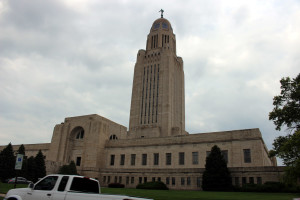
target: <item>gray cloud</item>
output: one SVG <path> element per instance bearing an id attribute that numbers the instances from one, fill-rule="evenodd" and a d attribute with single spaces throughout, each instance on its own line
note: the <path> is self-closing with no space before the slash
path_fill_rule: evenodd
<path id="1" fill-rule="evenodd" d="M 63 121 L 66 117 L 96 113 L 128 127 L 133 72 L 137 51 L 145 48 L 147 35 L 154 20 L 160 17 L 158 10 L 165 9 L 165 16 L 171 23 L 177 39 L 177 54 L 184 59 L 186 94 L 186 129 L 191 133 L 208 132 L 237 129 L 260 128 L 269 149 L 275 137 L 285 132 L 275 132 L 274 126 L 268 119 L 268 114 L 272 109 L 272 98 L 280 92 L 279 79 L 288 76 L 295 77 L 299 72 L 300 43 L 299 36 L 300 29 L 299 2 L 294 0 L 284 1 L 270 1 L 263 4 L 259 1 L 187 1 L 153 1 L 149 2 L 137 1 L 38 1 L 34 0 L 25 2 L 13 0 L 0 1 L 0 94 L 0 138 L 1 144 L 33 143 L 50 142 L 54 125 Z"/>

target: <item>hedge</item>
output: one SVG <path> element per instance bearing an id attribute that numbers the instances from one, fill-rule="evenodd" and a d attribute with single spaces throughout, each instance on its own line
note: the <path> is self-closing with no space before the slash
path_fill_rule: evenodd
<path id="1" fill-rule="evenodd" d="M 142 184 L 138 184 L 136 187 L 136 189 L 146 189 L 161 190 L 168 190 L 168 188 L 163 182 L 159 181 L 154 181 L 156 182 L 147 182 Z"/>

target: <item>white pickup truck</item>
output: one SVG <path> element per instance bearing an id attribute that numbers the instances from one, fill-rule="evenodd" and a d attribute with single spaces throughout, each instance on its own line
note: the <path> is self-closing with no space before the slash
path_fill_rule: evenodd
<path id="1" fill-rule="evenodd" d="M 53 174 L 45 177 L 36 183 L 34 185 L 33 183 L 29 184 L 28 188 L 22 188 L 9 190 L 4 199 L 5 200 L 145 200 L 147 199 L 126 196 L 116 195 L 100 194 L 100 185 L 98 181 L 94 179 L 81 176 L 71 175 L 67 175 Z"/>

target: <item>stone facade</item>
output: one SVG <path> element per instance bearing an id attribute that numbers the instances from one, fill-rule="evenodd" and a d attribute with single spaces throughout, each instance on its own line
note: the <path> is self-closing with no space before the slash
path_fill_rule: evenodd
<path id="1" fill-rule="evenodd" d="M 149 181 L 158 180 L 165 182 L 170 189 L 201 190 L 202 174 L 205 167 L 205 160 L 213 145 L 219 146 L 226 161 L 232 176 L 233 185 L 240 185 L 246 183 L 263 183 L 267 181 L 278 181 L 283 171 L 283 167 L 277 167 L 276 158 L 268 158 L 268 151 L 259 129 L 251 129 L 206 133 L 188 134 L 185 130 L 185 112 L 184 81 L 183 60 L 176 55 L 176 39 L 169 21 L 163 18 L 155 20 L 151 28 L 147 40 L 146 50 L 139 50 L 135 67 L 132 91 L 129 130 L 124 126 L 96 114 L 66 118 L 64 122 L 55 126 L 51 143 L 41 144 L 29 144 L 25 146 L 27 156 L 35 156 L 40 148 L 46 157 L 47 173 L 56 173 L 61 165 L 68 164 L 72 159 L 76 163 L 78 172 L 82 175 L 97 178 L 103 186 L 116 182 L 121 183 L 130 188 L 136 187 L 137 184 Z M 19 145 L 14 145 L 14 150 L 18 149 Z"/>
<path id="2" fill-rule="evenodd" d="M 176 55 L 176 39 L 169 21 L 163 18 L 161 18 L 154 21 L 147 39 L 146 50 L 138 50 L 137 59 L 135 66 L 132 93 L 129 129 L 129 135 L 131 138 L 142 137 L 159 137 L 181 135 L 187 134 L 185 130 L 185 107 L 184 84 L 184 79 L 183 62 L 182 58 Z"/>

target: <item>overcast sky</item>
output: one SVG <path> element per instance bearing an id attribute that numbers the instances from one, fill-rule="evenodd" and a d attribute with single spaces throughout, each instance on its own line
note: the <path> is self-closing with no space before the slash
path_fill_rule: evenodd
<path id="1" fill-rule="evenodd" d="M 46 143 L 50 142 L 54 126 L 64 121 L 65 117 L 93 114 L 98 114 L 128 127 L 133 73 L 138 50 L 146 48 L 146 39 L 152 24 L 160 16 L 159 9 L 165 9 L 164 17 L 171 22 L 177 41 L 177 55 L 183 57 L 185 73 L 186 129 L 189 133 L 197 133 L 255 128 L 260 128 L 267 147 L 271 148 L 275 137 L 286 134 L 284 131 L 278 132 L 272 122 L 268 120 L 268 113 L 273 109 L 272 98 L 280 93 L 280 79 L 287 76 L 294 77 L 300 72 L 300 1 L 296 0 L 273 1 L 251 0 L 230 0 L 160 1 L 122 0 L 118 1 L 80 0 L 0 0 L 0 145 L 15 144 Z"/>

